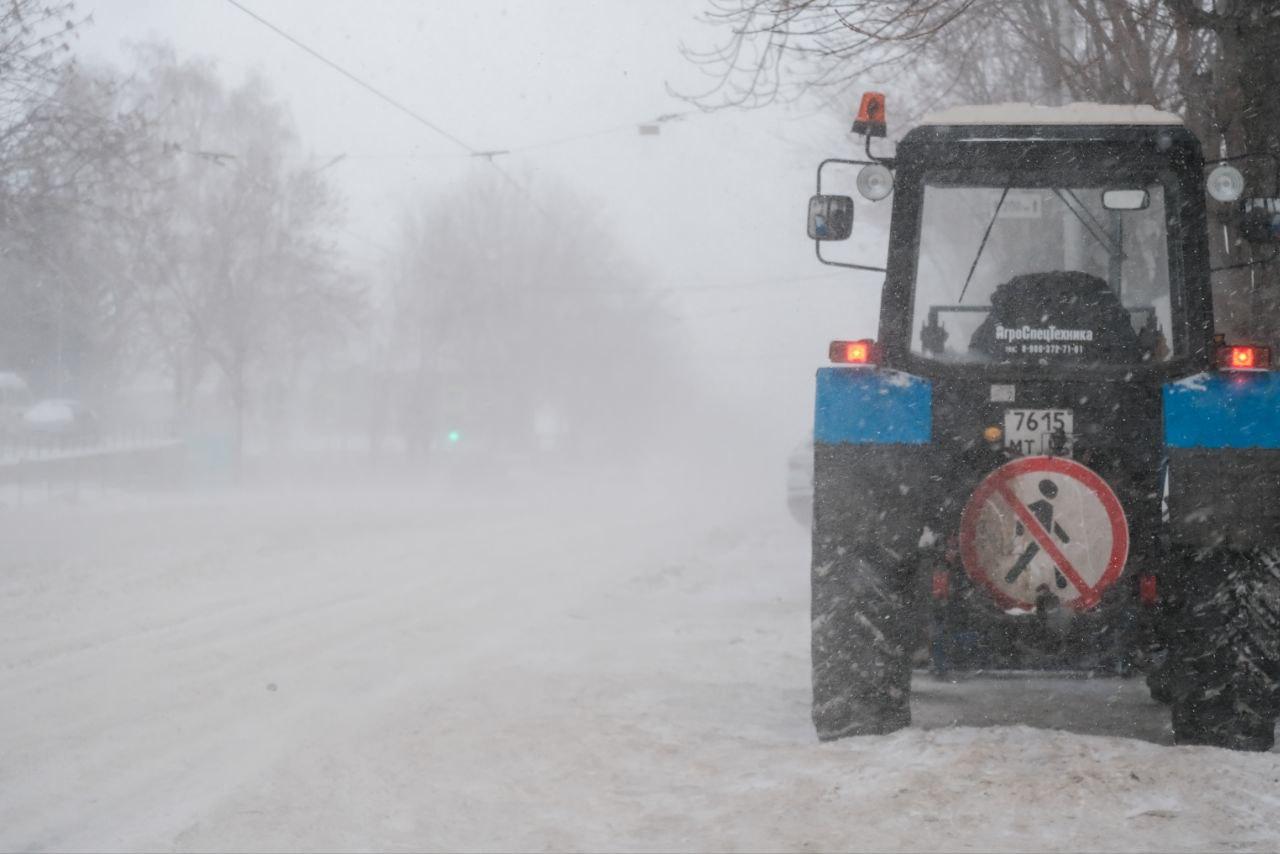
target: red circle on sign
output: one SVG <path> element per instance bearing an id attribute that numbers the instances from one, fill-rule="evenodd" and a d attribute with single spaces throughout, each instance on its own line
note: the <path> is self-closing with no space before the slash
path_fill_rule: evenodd
<path id="1" fill-rule="evenodd" d="M 1098 581 L 1091 586 L 1081 581 L 1077 572 L 1053 558 L 1062 571 L 1070 571 L 1069 577 L 1080 595 L 1066 604 L 1077 610 L 1086 610 L 1099 603 L 1102 592 L 1118 580 L 1127 559 L 1129 544 L 1127 520 L 1120 502 L 1106 482 L 1091 469 L 1070 459 L 1046 456 L 1032 456 L 1011 461 L 992 472 L 977 487 L 962 513 L 959 536 L 959 543 L 964 566 L 970 577 L 984 588 L 1002 608 L 1031 609 L 1035 604 L 1014 599 L 996 585 L 980 562 L 976 546 L 978 518 L 982 509 L 997 492 L 1007 505 L 1008 483 L 1016 476 L 1039 472 L 1050 472 L 1066 476 L 1082 484 L 1098 498 L 1108 518 L 1112 540 L 1109 559 Z M 1009 507 L 1018 515 L 1019 508 Z"/>

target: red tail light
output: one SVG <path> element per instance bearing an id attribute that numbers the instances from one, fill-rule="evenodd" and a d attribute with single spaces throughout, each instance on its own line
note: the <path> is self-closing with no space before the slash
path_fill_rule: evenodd
<path id="1" fill-rule="evenodd" d="M 949 573 L 945 570 L 937 570 L 933 573 L 931 590 L 933 598 L 939 600 L 945 600 L 949 598 L 950 589 L 950 578 Z"/>
<path id="2" fill-rule="evenodd" d="M 1272 365 L 1271 347 L 1250 345 L 1232 345 L 1220 347 L 1217 352 L 1217 361 L 1219 369 L 1234 370 L 1269 370 Z"/>
<path id="3" fill-rule="evenodd" d="M 832 341 L 829 348 L 829 357 L 831 362 L 840 364 L 863 365 L 871 365 L 876 363 L 875 345 L 873 341 L 865 339 L 856 341 Z"/>
<path id="4" fill-rule="evenodd" d="M 1139 595 L 1141 603 L 1145 606 L 1152 606 L 1156 605 L 1158 600 L 1157 581 L 1156 576 L 1148 574 L 1140 575 L 1139 582 Z"/>

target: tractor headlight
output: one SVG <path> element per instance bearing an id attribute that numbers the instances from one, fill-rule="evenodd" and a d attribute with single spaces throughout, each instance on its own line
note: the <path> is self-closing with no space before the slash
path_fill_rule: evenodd
<path id="1" fill-rule="evenodd" d="M 1234 202 L 1242 196 L 1245 185 L 1244 178 L 1240 170 L 1228 164 L 1220 164 L 1211 171 L 1206 181 L 1207 190 L 1211 197 L 1220 202 Z"/>
<path id="2" fill-rule="evenodd" d="M 873 202 L 885 199 L 893 190 L 893 177 L 891 171 L 885 166 L 878 164 L 873 164 L 864 167 L 858 174 L 856 181 L 856 185 L 859 192 L 863 197 Z"/>

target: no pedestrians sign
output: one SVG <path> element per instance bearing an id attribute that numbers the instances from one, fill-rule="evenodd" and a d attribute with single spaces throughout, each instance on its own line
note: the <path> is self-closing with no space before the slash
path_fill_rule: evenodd
<path id="1" fill-rule="evenodd" d="M 979 485 L 963 511 L 959 538 L 964 567 L 973 580 L 988 590 L 998 604 L 1006 608 L 1031 609 L 1046 592 L 1079 611 L 1098 604 L 1102 593 L 1119 578 L 1128 555 L 1129 537 L 1127 521 L 1119 500 L 1101 477 L 1082 464 L 1060 457 L 1036 456 L 1013 460 L 990 474 Z"/>

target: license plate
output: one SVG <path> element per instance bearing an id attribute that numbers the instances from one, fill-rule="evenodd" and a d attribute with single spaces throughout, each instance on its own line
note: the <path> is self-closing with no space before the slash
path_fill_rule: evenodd
<path id="1" fill-rule="evenodd" d="M 1073 414 L 1071 410 L 1061 409 L 1007 409 L 1005 413 L 1005 427 L 1004 432 L 1006 445 L 1022 455 L 1066 454 L 1070 452 L 1073 432 Z"/>

